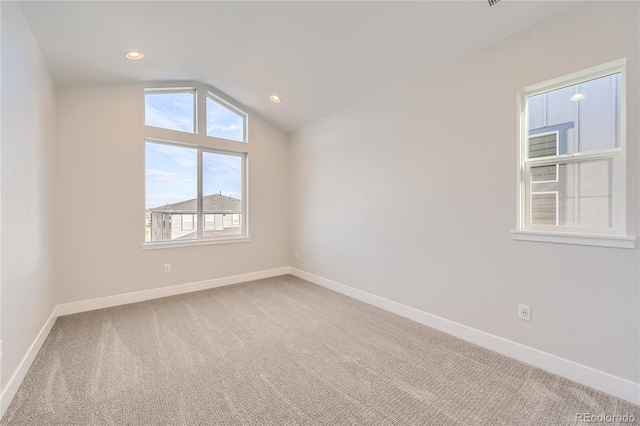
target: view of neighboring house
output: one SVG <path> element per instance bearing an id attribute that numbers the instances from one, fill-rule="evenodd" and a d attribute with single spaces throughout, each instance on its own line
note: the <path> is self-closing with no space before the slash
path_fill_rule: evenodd
<path id="1" fill-rule="evenodd" d="M 532 158 L 589 152 L 620 147 L 620 109 L 621 89 L 620 73 L 581 83 L 528 98 L 529 148 L 528 158 Z M 531 224 L 538 225 L 589 226 L 608 228 L 611 224 L 611 168 L 608 160 L 596 160 L 531 167 Z"/>
<path id="2" fill-rule="evenodd" d="M 192 239 L 196 238 L 198 226 L 197 221 L 197 199 L 192 199 L 146 210 L 146 230 L 145 241 L 150 242 Z M 236 235 L 241 233 L 242 225 L 242 204 L 240 199 L 218 193 L 202 197 L 203 203 L 203 215 L 204 219 L 203 236 L 212 236 L 220 234 Z"/>

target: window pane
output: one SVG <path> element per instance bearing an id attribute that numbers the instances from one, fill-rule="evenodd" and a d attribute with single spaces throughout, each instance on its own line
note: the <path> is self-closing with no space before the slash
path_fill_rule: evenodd
<path id="1" fill-rule="evenodd" d="M 222 138 L 243 142 L 244 140 L 244 117 L 226 107 L 210 98 L 207 98 L 206 106 L 207 136 Z"/>
<path id="2" fill-rule="evenodd" d="M 548 92 L 527 98 L 527 109 L 530 139 L 540 133 L 557 132 L 557 148 L 558 154 L 572 153 L 614 148 L 620 146 L 621 77 L 621 73 L 617 73 Z M 529 159 L 538 156 L 530 144 Z"/>
<path id="3" fill-rule="evenodd" d="M 146 181 L 146 228 L 145 242 L 181 240 L 196 238 L 197 220 L 197 205 L 196 201 L 197 193 L 197 149 L 147 142 L 145 147 Z"/>
<path id="4" fill-rule="evenodd" d="M 195 94 L 192 90 L 188 92 L 167 92 L 163 93 L 145 92 L 145 125 L 186 132 L 190 133 L 194 133 L 195 120 L 194 103 Z"/>
<path id="5" fill-rule="evenodd" d="M 203 212 L 205 216 L 205 222 L 204 237 L 239 235 L 243 234 L 240 218 L 235 224 L 233 218 L 236 214 L 239 219 L 242 214 L 242 157 L 208 152 L 203 152 Z"/>
<path id="6" fill-rule="evenodd" d="M 597 160 L 537 167 L 531 167 L 531 225 L 552 225 L 605 228 L 611 226 L 611 205 L 612 199 L 611 176 L 611 160 Z M 551 176 L 551 169 L 556 180 L 534 180 L 534 176 Z"/>

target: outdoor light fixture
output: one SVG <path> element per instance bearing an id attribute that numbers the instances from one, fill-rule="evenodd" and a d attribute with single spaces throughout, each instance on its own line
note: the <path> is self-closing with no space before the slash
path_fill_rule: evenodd
<path id="1" fill-rule="evenodd" d="M 281 102 L 281 98 L 279 96 L 275 95 L 270 95 L 270 100 L 275 103 L 279 103 Z"/>
<path id="2" fill-rule="evenodd" d="M 144 54 L 140 52 L 134 51 L 130 51 L 124 54 L 124 56 L 128 59 L 133 60 L 138 60 L 144 58 Z"/>
<path id="3" fill-rule="evenodd" d="M 570 97 L 570 100 L 575 102 L 583 99 L 587 96 L 581 93 L 579 93 Z"/>

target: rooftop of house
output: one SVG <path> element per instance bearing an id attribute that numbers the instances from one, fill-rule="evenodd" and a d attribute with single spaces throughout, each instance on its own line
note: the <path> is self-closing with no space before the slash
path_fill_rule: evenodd
<path id="1" fill-rule="evenodd" d="M 220 193 L 204 196 L 203 199 L 203 212 L 206 214 L 220 214 L 241 213 L 241 200 L 230 196 L 223 195 Z M 197 211 L 196 199 L 192 199 L 149 209 L 146 212 L 153 213 L 190 214 L 189 213 L 195 214 Z"/>

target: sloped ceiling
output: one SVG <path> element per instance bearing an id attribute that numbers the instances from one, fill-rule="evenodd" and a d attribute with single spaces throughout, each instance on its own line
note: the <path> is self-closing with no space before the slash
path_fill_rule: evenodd
<path id="1" fill-rule="evenodd" d="M 195 80 L 215 86 L 223 93 L 262 115 L 284 130 L 290 132 L 358 101 L 471 52 L 577 4 L 566 1 L 525 1 L 505 0 L 490 8 L 483 0 L 472 1 L 376 2 L 178 2 L 132 1 L 20 2 L 20 6 L 57 82 L 64 84 L 99 83 L 162 80 Z M 123 55 L 128 50 L 144 51 L 145 59 L 135 62 L 126 60 Z M 267 99 L 272 92 L 281 95 L 283 102 L 277 105 Z"/>

